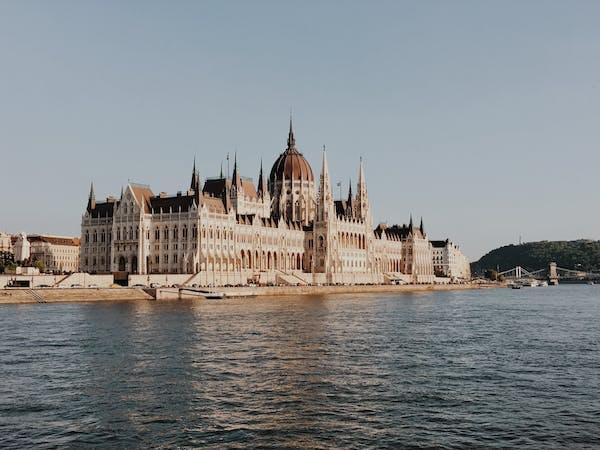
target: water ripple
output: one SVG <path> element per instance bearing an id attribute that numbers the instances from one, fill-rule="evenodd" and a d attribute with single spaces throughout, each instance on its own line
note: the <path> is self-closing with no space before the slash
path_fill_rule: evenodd
<path id="1" fill-rule="evenodd" d="M 0 307 L 0 447 L 5 448 L 310 448 L 446 448 L 485 447 L 582 448 L 600 446 L 600 336 L 597 325 L 600 318 L 600 287 L 564 286 L 559 288 L 433 293 L 414 295 L 366 295 L 215 301 L 75 303 L 16 306 Z"/>

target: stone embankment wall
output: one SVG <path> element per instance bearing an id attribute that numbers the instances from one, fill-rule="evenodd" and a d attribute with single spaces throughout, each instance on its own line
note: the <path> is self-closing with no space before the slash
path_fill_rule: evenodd
<path id="1" fill-rule="evenodd" d="M 334 294 L 357 293 L 412 292 L 435 291 L 458 290 L 474 289 L 496 287 L 496 285 L 454 284 L 432 285 L 428 283 L 421 285 L 359 285 L 337 286 L 288 286 L 258 287 L 217 288 L 211 289 L 217 292 L 222 292 L 229 296 L 272 296 L 295 295 L 319 295 Z"/>
<path id="2" fill-rule="evenodd" d="M 0 304 L 21 303 L 39 303 L 39 298 L 46 302 L 76 302 L 99 301 L 134 300 L 153 300 L 153 297 L 140 289 L 122 288 L 71 288 L 67 289 L 55 288 L 32 289 L 19 288 L 15 289 L 0 289 Z"/>
<path id="3" fill-rule="evenodd" d="M 12 280 L 28 282 L 30 288 L 37 288 L 41 286 L 60 287 L 69 287 L 75 284 L 84 287 L 88 287 L 91 285 L 96 285 L 93 287 L 106 288 L 110 287 L 114 282 L 114 275 L 103 275 L 91 274 L 80 272 L 67 275 L 50 275 L 46 274 L 34 275 L 0 275 L 0 289 L 7 287 Z"/>

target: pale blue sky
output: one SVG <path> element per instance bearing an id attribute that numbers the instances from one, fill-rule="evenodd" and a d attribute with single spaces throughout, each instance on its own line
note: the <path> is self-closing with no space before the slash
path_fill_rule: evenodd
<path id="1" fill-rule="evenodd" d="M 217 175 L 221 159 L 237 148 L 242 174 L 256 178 L 261 156 L 268 167 L 285 146 L 289 108 L 293 107 L 297 144 L 318 173 L 321 145 L 326 144 L 333 181 L 356 179 L 359 156 L 363 155 L 375 221 L 400 222 L 423 215 L 431 239 L 452 238 L 474 259 L 498 245 L 524 240 L 600 238 L 600 213 L 597 206 L 600 132 L 600 1 L 568 1 L 293 2 L 1 1 L 0 6 L 0 159 L 1 175 L 0 230 L 77 234 L 91 179 L 99 199 L 118 192 L 128 180 L 150 184 L 155 192 L 186 189 L 195 154 L 202 177 Z"/>

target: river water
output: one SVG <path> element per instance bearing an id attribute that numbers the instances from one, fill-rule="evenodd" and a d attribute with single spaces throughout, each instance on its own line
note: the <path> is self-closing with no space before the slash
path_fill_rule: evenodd
<path id="1" fill-rule="evenodd" d="M 579 285 L 515 290 L 505 289 L 422 293 L 153 302 L 66 303 L 0 306 L 0 448 L 231 448 L 302 448 L 503 447 L 570 448 L 600 446 L 600 286 Z"/>

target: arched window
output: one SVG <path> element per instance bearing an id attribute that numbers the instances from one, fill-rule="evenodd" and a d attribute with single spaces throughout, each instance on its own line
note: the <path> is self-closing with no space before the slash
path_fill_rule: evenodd
<path id="1" fill-rule="evenodd" d="M 160 240 L 160 231 L 159 227 L 156 227 L 155 230 L 155 240 Z"/>
<path id="2" fill-rule="evenodd" d="M 323 249 L 324 247 L 324 238 L 323 236 L 319 236 L 318 240 L 319 242 L 319 249 Z"/>
<path id="3" fill-rule="evenodd" d="M 163 236 L 165 240 L 168 240 L 169 238 L 169 230 L 167 226 L 166 225 L 163 232 Z"/>

